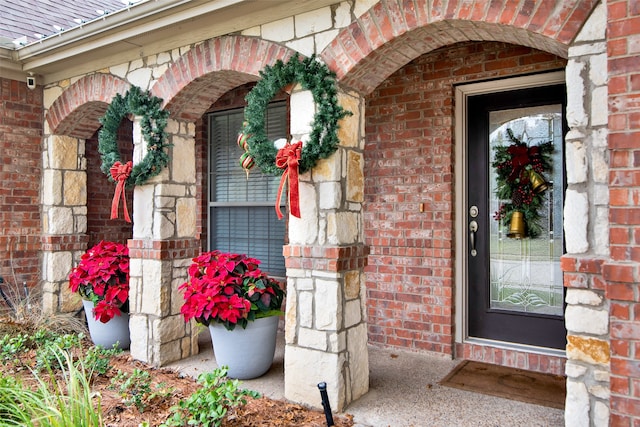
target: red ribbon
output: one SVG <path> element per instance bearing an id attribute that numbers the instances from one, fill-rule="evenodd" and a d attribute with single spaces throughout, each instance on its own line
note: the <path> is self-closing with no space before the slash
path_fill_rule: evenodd
<path id="1" fill-rule="evenodd" d="M 275 208 L 278 218 L 282 219 L 283 215 L 280 209 L 281 198 L 285 183 L 289 178 L 289 203 L 291 215 L 300 218 L 299 194 L 299 174 L 298 167 L 302 149 L 302 142 L 300 141 L 294 144 L 288 144 L 278 151 L 275 164 L 279 168 L 284 170 L 280 183 Z"/>
<path id="2" fill-rule="evenodd" d="M 111 176 L 116 182 L 116 188 L 111 208 L 111 219 L 116 219 L 118 216 L 119 201 L 121 197 L 123 202 L 124 217 L 125 221 L 131 223 L 131 220 L 129 216 L 125 194 L 125 183 L 132 170 L 132 162 L 130 161 L 125 164 L 123 164 L 117 160 L 110 169 Z"/>
<path id="3" fill-rule="evenodd" d="M 511 162 L 512 170 L 508 178 L 512 182 L 521 177 L 522 173 L 526 166 L 530 164 L 533 160 L 535 158 L 540 156 L 540 150 L 538 146 L 534 146 L 528 147 L 524 144 L 514 144 L 507 149 L 507 153 L 511 155 Z"/>

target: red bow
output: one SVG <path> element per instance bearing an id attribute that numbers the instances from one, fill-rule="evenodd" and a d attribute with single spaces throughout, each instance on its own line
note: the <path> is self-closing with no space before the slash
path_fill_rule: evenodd
<path id="1" fill-rule="evenodd" d="M 116 188 L 111 208 L 111 219 L 114 219 L 118 217 L 118 211 L 120 196 L 123 201 L 124 218 L 126 222 L 132 223 L 128 213 L 127 204 L 125 194 L 125 183 L 132 170 L 132 162 L 130 161 L 124 164 L 118 161 L 113 164 L 110 170 L 111 177 L 116 181 Z"/>
<path id="2" fill-rule="evenodd" d="M 280 209 L 281 198 L 285 183 L 289 178 L 289 199 L 290 211 L 293 216 L 300 218 L 299 193 L 299 175 L 298 168 L 302 147 L 302 142 L 300 141 L 294 144 L 288 144 L 278 151 L 275 164 L 279 168 L 284 169 L 279 188 L 275 208 L 279 219 L 283 219 L 283 215 Z"/>
<path id="3" fill-rule="evenodd" d="M 511 162 L 512 170 L 510 174 L 508 179 L 512 182 L 519 178 L 523 169 L 526 165 L 530 163 L 530 154 L 529 149 L 526 145 L 522 144 L 514 144 L 507 149 L 507 153 L 511 155 Z"/>

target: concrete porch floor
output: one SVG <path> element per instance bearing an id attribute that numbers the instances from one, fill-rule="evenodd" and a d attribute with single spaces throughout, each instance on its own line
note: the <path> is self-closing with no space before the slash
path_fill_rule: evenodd
<path id="1" fill-rule="evenodd" d="M 564 426 L 564 411 L 441 386 L 437 383 L 460 362 L 446 359 L 407 352 L 369 347 L 370 388 L 367 394 L 349 405 L 343 412 L 352 414 L 357 427 L 436 427 L 489 426 L 493 427 L 530 426 Z M 241 381 L 241 387 L 257 391 L 269 398 L 284 399 L 284 336 L 279 334 L 274 363 L 268 373 L 258 379 Z M 195 377 L 216 367 L 208 329 L 200 333 L 200 353 L 196 356 L 171 364 L 167 367 Z M 318 391 L 318 406 L 320 406 L 320 395 Z"/>

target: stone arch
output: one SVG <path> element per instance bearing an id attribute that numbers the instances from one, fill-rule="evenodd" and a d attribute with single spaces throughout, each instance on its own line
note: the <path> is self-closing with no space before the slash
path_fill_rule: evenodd
<path id="1" fill-rule="evenodd" d="M 52 134 L 65 135 L 83 139 L 88 139 L 99 129 L 100 125 L 99 119 L 106 111 L 113 97 L 118 93 L 124 94 L 131 85 L 124 80 L 109 74 L 93 74 L 84 77 L 73 84 L 56 99 L 48 111 L 46 118 Z"/>
<path id="2" fill-rule="evenodd" d="M 466 2 L 462 0 L 443 1 L 439 7 L 433 3 L 420 0 L 400 2 L 389 0 L 381 0 L 351 24 L 343 29 L 321 54 L 322 58 L 336 74 L 340 83 L 367 95 L 391 74 L 418 56 L 443 46 L 465 41 L 500 41 L 534 48 L 566 58 L 569 44 L 574 38 L 598 2 L 594 0 L 577 0 L 562 2 L 547 0 L 539 2 L 505 2 L 504 8 L 501 2 Z"/>
<path id="3" fill-rule="evenodd" d="M 165 100 L 164 108 L 170 111 L 172 117 L 180 120 L 195 121 L 208 109 L 212 102 L 231 89 L 245 83 L 258 80 L 260 71 L 267 65 L 273 64 L 279 59 L 285 61 L 295 54 L 295 51 L 282 45 L 253 37 L 239 36 L 225 36 L 206 41 L 196 46 L 171 65 L 150 91 L 155 95 Z"/>

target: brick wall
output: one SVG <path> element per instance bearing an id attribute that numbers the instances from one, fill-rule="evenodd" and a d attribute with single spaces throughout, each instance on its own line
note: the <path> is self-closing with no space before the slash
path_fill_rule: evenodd
<path id="1" fill-rule="evenodd" d="M 41 261 L 39 252 L 40 248 L 41 222 L 40 195 L 43 109 L 42 108 L 42 89 L 39 85 L 35 90 L 29 90 L 24 82 L 0 78 L 0 275 L 8 282 L 25 282 L 30 286 L 36 285 L 40 280 Z"/>
<path id="2" fill-rule="evenodd" d="M 609 101 L 609 130 L 608 143 L 610 150 L 610 260 L 603 266 L 603 274 L 606 281 L 606 294 L 610 301 L 610 330 L 612 350 L 611 365 L 611 425 L 622 426 L 640 426 L 640 227 L 640 210 L 638 199 L 640 184 L 638 169 L 640 165 L 640 106 L 637 101 L 640 90 L 640 59 L 638 55 L 637 40 L 640 29 L 640 4 L 636 1 L 618 1 L 608 0 L 607 5 L 608 25 L 607 30 L 608 40 L 607 44 L 609 79 L 608 85 Z"/>
<path id="3" fill-rule="evenodd" d="M 100 169 L 101 162 L 98 150 L 98 132 L 91 138 L 86 141 L 87 177 L 87 234 L 89 238 L 88 247 L 95 245 L 101 240 L 115 241 L 126 245 L 128 239 L 132 239 L 132 224 L 127 223 L 123 218 L 123 204 L 121 199 L 119 207 L 118 219 L 110 220 L 111 205 L 115 191 L 115 186 Z M 118 141 L 121 160 L 124 163 L 132 159 L 133 149 L 132 137 L 133 123 L 125 118 L 122 122 L 118 131 Z M 133 187 L 125 190 L 129 214 L 133 219 Z"/>
<path id="4" fill-rule="evenodd" d="M 367 98 L 365 166 L 365 224 L 366 242 L 370 247 L 369 264 L 367 268 L 369 339 L 371 343 L 413 350 L 425 350 L 451 355 L 454 350 L 454 192 L 454 84 L 497 77 L 564 68 L 566 61 L 553 55 L 520 46 L 491 42 L 476 43 L 470 42 L 452 45 L 421 56 L 393 74 Z M 419 203 L 424 203 L 424 213 L 419 212 Z"/>

